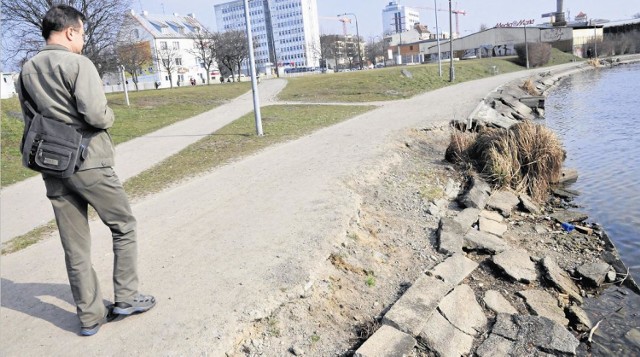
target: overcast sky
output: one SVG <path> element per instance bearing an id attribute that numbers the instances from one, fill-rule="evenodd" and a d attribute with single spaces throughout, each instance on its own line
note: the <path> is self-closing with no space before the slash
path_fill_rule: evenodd
<path id="1" fill-rule="evenodd" d="M 525 19 L 533 19 L 538 23 L 544 22 L 540 14 L 556 11 L 556 0 L 453 0 L 453 7 L 467 12 L 465 16 L 459 15 L 459 24 L 461 35 L 478 31 L 482 23 L 491 28 L 500 22 L 510 22 Z M 342 33 L 341 23 L 323 17 L 334 17 L 338 14 L 350 12 L 357 16 L 359 31 L 364 38 L 382 34 L 382 10 L 390 0 L 317 0 L 320 25 L 322 33 Z M 138 12 L 145 10 L 155 14 L 167 14 L 178 13 L 183 16 L 189 13 L 195 13 L 197 19 L 212 30 L 217 31 L 213 5 L 228 2 L 224 0 L 133 0 L 133 9 Z M 572 18 L 582 11 L 592 18 L 615 20 L 632 18 L 633 14 L 640 13 L 640 0 L 564 0 L 565 9 Z M 433 9 L 421 9 L 421 23 L 426 24 L 432 31 L 435 26 L 435 17 Z M 399 4 L 416 7 L 434 7 L 434 0 L 399 0 Z M 441 11 L 438 15 L 439 26 L 448 32 L 447 12 Z M 448 0 L 436 0 L 438 9 L 448 9 Z M 351 33 L 355 33 L 355 22 L 347 29 Z"/>

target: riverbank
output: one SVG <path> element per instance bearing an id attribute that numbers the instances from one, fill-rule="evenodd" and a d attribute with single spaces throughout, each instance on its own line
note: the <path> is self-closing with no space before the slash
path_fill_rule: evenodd
<path id="1" fill-rule="evenodd" d="M 640 352 L 637 337 L 637 296 L 630 290 L 636 288 L 603 229 L 595 225 L 568 232 L 562 228 L 562 222 L 577 226 L 587 217 L 572 211 L 570 191 L 561 190 L 547 203 L 527 212 L 518 198 L 510 197 L 507 206 L 491 203 L 488 210 L 465 208 L 457 199 L 466 183 L 465 175 L 443 161 L 451 129 L 445 126 L 437 126 L 407 132 L 374 172 L 366 172 L 349 183 L 360 198 L 359 212 L 319 274 L 267 318 L 259 320 L 238 339 L 237 348 L 228 355 L 281 355 L 287 351 L 295 355 L 349 355 L 356 352 L 365 357 L 388 346 L 402 346 L 406 355 L 421 356 L 473 353 L 480 355 L 498 355 L 508 353 L 594 354 L 609 352 L 621 355 Z M 450 232 L 445 222 L 463 221 L 467 231 L 454 231 L 454 249 L 443 240 Z M 548 89 L 570 72 L 544 73 L 542 88 Z M 547 342 L 549 328 L 565 338 Z M 585 277 L 589 268 L 601 269 L 590 278 Z M 527 324 L 533 324 L 538 327 L 527 331 Z M 446 286 L 440 289 L 433 288 L 444 282 Z M 589 70 L 587 66 L 571 72 Z M 466 309 L 450 309 L 451 305 Z"/>

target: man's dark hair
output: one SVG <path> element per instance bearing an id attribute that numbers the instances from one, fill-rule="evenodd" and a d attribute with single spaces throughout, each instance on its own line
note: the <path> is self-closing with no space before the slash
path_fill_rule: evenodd
<path id="1" fill-rule="evenodd" d="M 43 18 L 42 23 L 42 35 L 46 41 L 49 37 L 49 36 L 52 31 L 61 31 L 69 27 L 76 27 L 80 25 L 80 21 L 85 21 L 85 15 L 76 9 L 70 6 L 62 4 L 58 4 L 49 9 Z"/>

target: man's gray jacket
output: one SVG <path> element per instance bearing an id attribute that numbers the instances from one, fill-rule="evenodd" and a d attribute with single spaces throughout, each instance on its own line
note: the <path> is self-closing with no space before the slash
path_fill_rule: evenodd
<path id="1" fill-rule="evenodd" d="M 113 111 L 108 107 L 101 79 L 93 63 L 86 57 L 72 52 L 64 46 L 58 45 L 47 45 L 35 56 L 23 65 L 22 72 L 22 81 L 24 87 L 36 105 L 34 109 L 44 116 L 66 122 L 83 131 L 101 130 L 92 138 L 85 155 L 85 159 L 79 170 L 84 170 L 99 167 L 110 167 L 114 165 L 114 150 L 111 138 L 106 130 L 112 126 L 114 121 Z M 23 116 L 30 112 L 25 106 L 21 87 L 18 91 L 22 108 Z"/>

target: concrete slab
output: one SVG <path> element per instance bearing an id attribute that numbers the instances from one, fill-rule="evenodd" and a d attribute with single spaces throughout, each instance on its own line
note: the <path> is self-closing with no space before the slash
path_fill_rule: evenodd
<path id="1" fill-rule="evenodd" d="M 454 287 L 434 277 L 426 276 L 422 276 L 408 289 L 383 317 L 382 323 L 393 327 L 412 336 L 417 336 L 422 331 L 428 320 L 435 311 L 439 303 L 446 294 Z"/>
<path id="2" fill-rule="evenodd" d="M 487 203 L 487 207 L 488 207 L 497 211 L 505 217 L 509 217 L 513 209 L 518 205 L 520 201 L 514 193 L 509 191 L 502 190 L 492 193 Z"/>
<path id="3" fill-rule="evenodd" d="M 436 352 L 439 357 L 459 357 L 463 355 L 467 355 L 471 350 L 473 342 L 473 337 L 464 333 L 456 328 L 443 317 L 440 313 L 436 312 L 431 316 L 424 329 L 420 334 L 420 338 L 425 342 L 430 349 Z"/>
<path id="4" fill-rule="evenodd" d="M 445 254 L 453 254 L 462 252 L 463 240 L 464 235 L 467 230 L 458 222 L 452 218 L 445 217 L 440 220 L 438 232 L 438 252 Z"/>
<path id="5" fill-rule="evenodd" d="M 461 202 L 465 207 L 470 208 L 484 209 L 488 201 L 491 190 L 490 186 L 483 180 L 476 176 L 472 176 L 471 188 L 466 192 L 462 198 Z"/>
<path id="6" fill-rule="evenodd" d="M 462 227 L 467 229 L 467 230 L 471 228 L 473 224 L 477 223 L 479 214 L 480 214 L 480 210 L 476 208 L 467 208 L 457 214 L 454 220 L 459 223 Z"/>
<path id="7" fill-rule="evenodd" d="M 495 290 L 489 290 L 485 292 L 483 300 L 487 308 L 488 308 L 496 313 L 517 314 L 518 312 L 504 296 L 499 292 Z"/>
<path id="8" fill-rule="evenodd" d="M 485 232 L 474 230 L 472 229 L 465 235 L 463 248 L 467 250 L 471 250 L 487 252 L 491 254 L 499 253 L 507 250 L 510 248 L 506 241 L 499 237 L 495 235 Z"/>
<path id="9" fill-rule="evenodd" d="M 508 227 L 506 224 L 495 221 L 484 217 L 479 217 L 479 230 L 483 232 L 489 233 L 501 237 L 507 231 Z"/>
<path id="10" fill-rule="evenodd" d="M 426 274 L 439 278 L 453 287 L 457 285 L 469 275 L 478 265 L 477 263 L 460 253 L 455 254 L 436 266 Z"/>
<path id="11" fill-rule="evenodd" d="M 355 353 L 355 357 L 384 357 L 407 356 L 411 353 L 417 341 L 413 337 L 390 326 L 382 325 Z"/>
<path id="12" fill-rule="evenodd" d="M 569 323 L 568 319 L 566 318 L 563 310 L 558 305 L 558 300 L 547 292 L 542 290 L 533 289 L 518 292 L 518 294 L 524 298 L 526 303 L 529 308 L 535 315 L 545 317 L 566 327 Z"/>
<path id="13" fill-rule="evenodd" d="M 562 292 L 569 295 L 574 300 L 582 304 L 583 299 L 580 294 L 580 290 L 565 270 L 558 266 L 558 264 L 550 257 L 545 257 L 542 261 L 542 267 L 545 272 L 545 278 L 550 282 L 558 289 Z"/>
<path id="14" fill-rule="evenodd" d="M 517 281 L 528 283 L 537 279 L 538 275 L 535 265 L 531 260 L 527 251 L 523 249 L 511 249 L 498 254 L 492 257 L 493 262 L 509 276 Z"/>
<path id="15" fill-rule="evenodd" d="M 440 312 L 453 326 L 471 336 L 477 336 L 485 329 L 488 322 L 483 310 L 476 300 L 474 292 L 468 285 L 463 284 L 458 286 L 443 299 L 437 307 Z"/>

